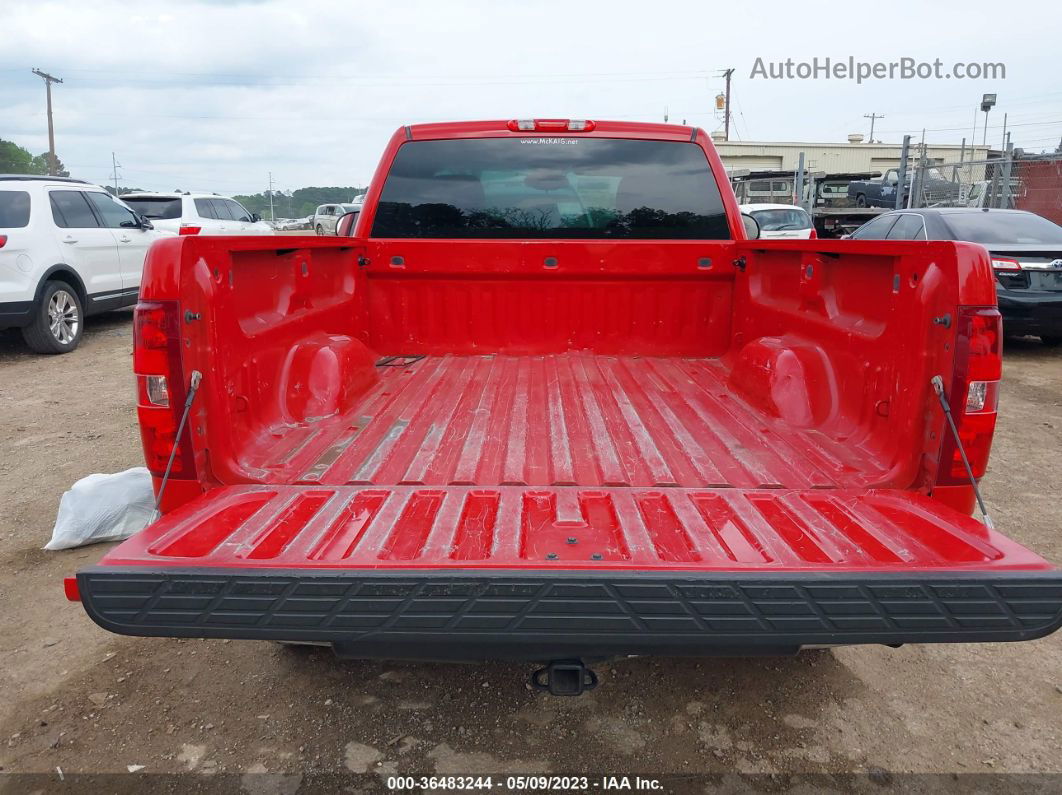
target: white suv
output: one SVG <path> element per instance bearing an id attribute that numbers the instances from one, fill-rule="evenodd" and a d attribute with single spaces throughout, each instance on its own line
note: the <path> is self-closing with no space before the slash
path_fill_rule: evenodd
<path id="1" fill-rule="evenodd" d="M 144 258 L 152 241 L 172 234 L 158 230 L 99 186 L 68 178 L 0 175 L 0 329 L 19 327 L 29 348 L 40 353 L 67 353 L 78 346 L 85 316 L 130 305 L 137 302 Z"/>
<path id="2" fill-rule="evenodd" d="M 317 235 L 337 235 L 337 222 L 339 218 L 350 212 L 359 212 L 363 206 L 359 203 L 339 203 L 319 205 L 313 217 L 312 226 Z"/>
<path id="3" fill-rule="evenodd" d="M 274 235 L 272 227 L 255 214 L 249 212 L 234 199 L 214 194 L 176 193 L 134 193 L 121 195 L 122 200 L 147 219 L 157 228 L 183 235 L 197 234 L 204 235 Z"/>

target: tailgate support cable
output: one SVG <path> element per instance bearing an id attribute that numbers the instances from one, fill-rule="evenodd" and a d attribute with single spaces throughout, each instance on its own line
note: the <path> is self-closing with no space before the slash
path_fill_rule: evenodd
<path id="1" fill-rule="evenodd" d="M 980 510 L 983 516 L 984 524 L 990 529 L 994 529 L 994 525 L 987 510 L 976 479 L 974 476 L 958 432 L 951 409 L 944 391 L 944 383 L 941 376 L 937 375 L 931 379 L 932 387 L 938 398 L 944 413 L 946 421 L 952 435 L 966 472 L 971 484 Z"/>
<path id="2" fill-rule="evenodd" d="M 175 440 L 163 476 L 155 502 L 154 511 L 152 518 L 152 523 L 161 517 L 160 506 L 180 442 L 182 434 L 188 418 L 193 401 L 202 379 L 201 371 L 192 370 L 188 392 L 175 436 Z"/>

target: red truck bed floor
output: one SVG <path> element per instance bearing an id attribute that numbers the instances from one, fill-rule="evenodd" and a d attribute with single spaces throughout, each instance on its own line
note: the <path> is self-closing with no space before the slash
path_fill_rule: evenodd
<path id="1" fill-rule="evenodd" d="M 623 357 L 572 353 L 548 356 L 429 356 L 406 366 L 380 367 L 381 381 L 343 416 L 281 429 L 273 443 L 263 443 L 245 463 L 252 470 L 288 474 L 280 482 L 369 485 L 540 485 L 777 488 L 824 488 L 867 485 L 884 475 L 879 463 L 854 440 L 840 444 L 819 433 L 796 431 L 761 413 L 734 395 L 721 360 L 653 357 Z"/>

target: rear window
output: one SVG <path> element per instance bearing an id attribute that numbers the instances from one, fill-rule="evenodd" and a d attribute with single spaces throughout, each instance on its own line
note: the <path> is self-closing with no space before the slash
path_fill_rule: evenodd
<path id="1" fill-rule="evenodd" d="M 124 202 L 145 218 L 153 220 L 163 220 L 180 219 L 182 215 L 182 200 L 178 198 L 154 197 L 122 197 Z"/>
<path id="2" fill-rule="evenodd" d="M 809 229 L 811 225 L 809 214 L 800 209 L 794 208 L 792 209 L 773 209 L 756 211 L 751 214 L 759 224 L 761 231 L 784 231 Z"/>
<path id="3" fill-rule="evenodd" d="M 1031 213 L 994 213 L 990 211 L 980 211 L 972 213 L 949 213 L 941 215 L 956 240 L 980 243 L 1052 244 L 1062 244 L 1062 227 L 1047 219 Z"/>
<path id="4" fill-rule="evenodd" d="M 528 137 L 411 142 L 401 146 L 384 184 L 372 231 L 373 237 L 434 238 L 729 239 L 730 235 L 720 194 L 702 149 L 692 143 L 566 137 L 546 138 Z"/>
<path id="5" fill-rule="evenodd" d="M 28 226 L 31 206 L 29 193 L 25 191 L 0 191 L 0 229 L 22 228 Z"/>

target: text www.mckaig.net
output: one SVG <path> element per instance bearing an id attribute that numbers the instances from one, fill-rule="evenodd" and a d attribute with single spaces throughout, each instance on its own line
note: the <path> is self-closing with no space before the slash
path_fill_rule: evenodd
<path id="1" fill-rule="evenodd" d="M 905 56 L 895 61 L 881 62 L 859 61 L 850 56 L 846 59 L 814 58 L 808 61 L 797 61 L 791 58 L 780 61 L 769 61 L 758 56 L 751 70 L 750 79 L 785 80 L 805 80 L 820 79 L 853 80 L 858 83 L 870 80 L 953 79 L 986 79 L 993 80 L 1006 79 L 1006 65 L 1000 62 L 957 62 L 947 66 L 939 58 L 931 61 L 923 61 Z"/>

